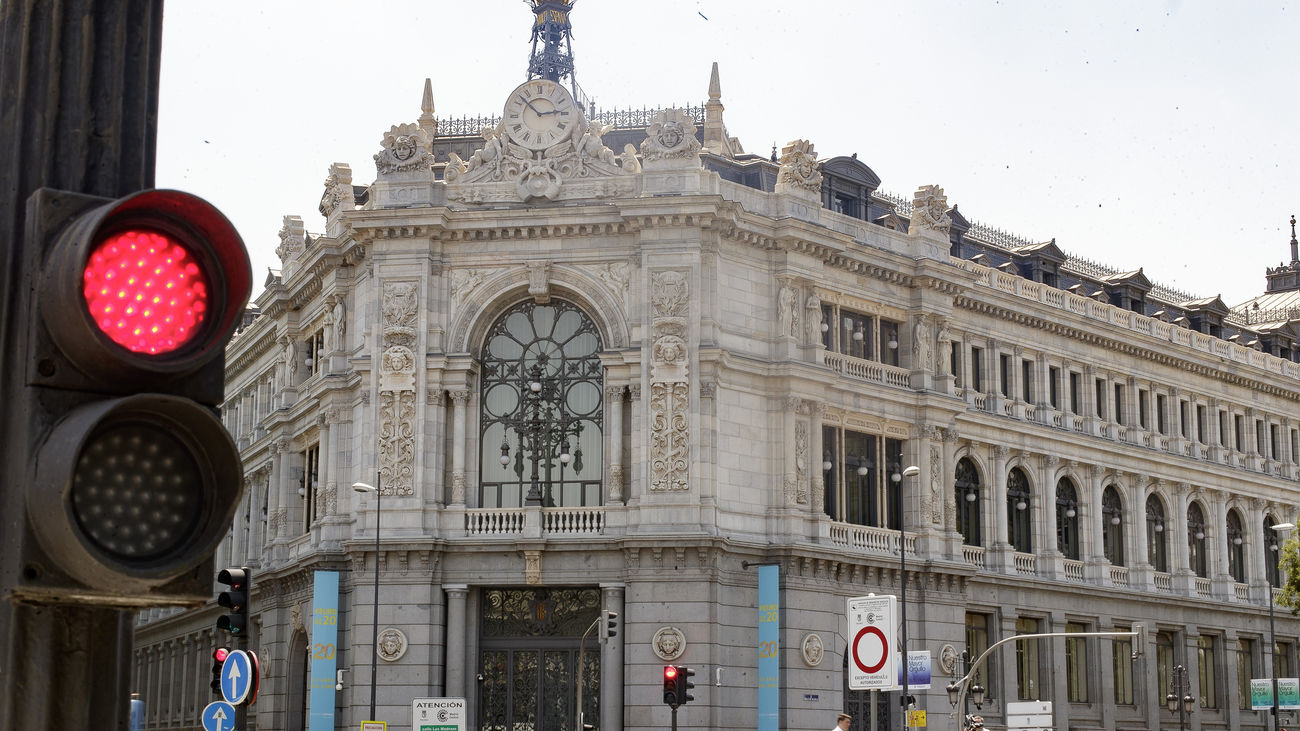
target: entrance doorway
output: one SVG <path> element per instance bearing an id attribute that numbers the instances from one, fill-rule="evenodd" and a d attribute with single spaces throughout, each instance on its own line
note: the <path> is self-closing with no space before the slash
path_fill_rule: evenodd
<path id="1" fill-rule="evenodd" d="M 849 690 L 848 685 L 848 659 L 846 655 L 842 677 L 844 681 L 844 711 L 853 717 L 850 731 L 886 731 L 896 726 L 893 720 L 892 709 L 898 702 L 898 693 L 872 690 Z"/>
<path id="2" fill-rule="evenodd" d="M 600 593 L 598 589 L 487 589 L 482 592 L 480 627 L 478 728 L 482 731 L 569 731 L 577 726 L 576 709 L 579 667 L 579 644 L 582 635 L 600 615 Z M 588 638 L 581 664 L 584 723 L 599 727 L 600 646 L 594 632 Z"/>

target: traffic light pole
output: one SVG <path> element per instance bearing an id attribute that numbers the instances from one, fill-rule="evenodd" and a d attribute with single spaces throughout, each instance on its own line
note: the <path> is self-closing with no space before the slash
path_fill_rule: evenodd
<path id="1" fill-rule="evenodd" d="M 0 162 L 0 192 L 0 375 L 0 399 L 9 404 L 23 386 L 26 327 L 21 279 L 25 240 L 27 199 L 41 187 L 114 198 L 153 186 L 154 176 L 163 0 L 7 0 L 0 5 L 0 99 Z M 29 729 L 80 728 L 128 729 L 134 611 L 116 607 L 39 604 L 15 600 L 11 589 L 42 567 L 28 563 L 21 541 L 26 517 L 27 460 L 4 458 L 0 472 L 0 648 L 0 728 Z M 24 449 L 31 439 L 28 415 L 9 408 L 0 424 L 0 449 Z"/>

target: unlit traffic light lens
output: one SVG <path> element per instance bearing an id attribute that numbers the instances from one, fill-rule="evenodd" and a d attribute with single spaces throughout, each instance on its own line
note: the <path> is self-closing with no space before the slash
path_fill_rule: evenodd
<path id="1" fill-rule="evenodd" d="M 73 514 L 88 538 L 104 552 L 129 560 L 140 560 L 163 556 L 190 539 L 199 518 L 200 497 L 196 492 L 203 479 L 190 447 L 160 426 L 140 421 L 120 421 L 107 424 L 90 437 L 80 454 L 74 473 L 71 494 Z"/>
<path id="2" fill-rule="evenodd" d="M 84 297 L 93 321 L 104 334 L 132 352 L 155 355 L 169 353 L 182 347 L 197 335 L 209 307 L 210 285 L 194 255 L 171 237 L 151 230 L 139 229 L 124 231 L 105 238 L 90 254 L 84 269 Z"/>

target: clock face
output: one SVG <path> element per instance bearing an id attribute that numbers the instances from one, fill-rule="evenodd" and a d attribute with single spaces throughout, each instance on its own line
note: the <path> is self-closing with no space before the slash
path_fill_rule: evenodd
<path id="1" fill-rule="evenodd" d="M 578 123 L 578 114 L 571 95 L 556 82 L 544 79 L 536 79 L 523 83 L 511 93 L 504 107 L 503 120 L 506 133 L 512 141 L 533 150 L 545 149 L 567 138 Z"/>

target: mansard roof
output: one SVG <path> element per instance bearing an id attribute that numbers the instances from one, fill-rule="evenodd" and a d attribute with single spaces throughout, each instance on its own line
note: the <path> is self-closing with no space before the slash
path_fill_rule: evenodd
<path id="1" fill-rule="evenodd" d="M 1018 246 L 1011 249 L 1015 255 L 1027 257 L 1032 256 L 1055 262 L 1063 265 L 1068 259 L 1067 254 L 1058 247 L 1054 238 L 1049 241 Z"/>

